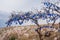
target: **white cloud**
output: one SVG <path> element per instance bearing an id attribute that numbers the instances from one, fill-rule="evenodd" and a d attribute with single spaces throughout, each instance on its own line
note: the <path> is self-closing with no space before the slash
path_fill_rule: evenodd
<path id="1" fill-rule="evenodd" d="M 40 4 L 41 0 L 0 0 L 0 10 L 4 11 L 8 11 L 17 10 L 26 10 L 24 11 L 31 9 L 31 8 L 35 8 L 36 6 L 36 8 L 40 8 Z"/>
<path id="2" fill-rule="evenodd" d="M 0 10 L 5 11 L 10 11 L 14 9 L 19 9 L 20 5 L 22 7 L 23 6 L 25 1 L 23 0 L 0 0 Z"/>

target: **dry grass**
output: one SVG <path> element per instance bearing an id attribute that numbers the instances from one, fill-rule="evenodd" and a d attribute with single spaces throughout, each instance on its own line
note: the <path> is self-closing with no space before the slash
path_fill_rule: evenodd
<path id="1" fill-rule="evenodd" d="M 0 40 L 39 40 L 39 38 L 38 33 L 34 30 L 38 27 L 37 26 L 29 25 L 31 26 L 26 26 L 22 27 L 18 26 L 19 27 L 12 27 L 0 28 Z M 41 37 L 45 40 L 53 40 L 53 38 L 57 36 L 58 37 L 60 38 L 60 33 L 56 33 L 52 32 L 53 34 L 52 33 L 51 37 L 47 37 L 43 36 Z M 57 24 L 56 23 L 54 27 L 56 28 L 60 25 Z M 41 26 L 43 26 L 42 24 Z"/>

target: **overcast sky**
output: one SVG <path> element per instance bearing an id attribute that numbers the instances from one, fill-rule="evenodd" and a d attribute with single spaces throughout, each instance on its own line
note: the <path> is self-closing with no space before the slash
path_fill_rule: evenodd
<path id="1" fill-rule="evenodd" d="M 40 8 L 41 2 L 41 0 L 0 0 L 0 10 L 9 12 L 13 10 L 22 10 L 26 11 L 31 9 L 34 8 Z"/>
<path id="2" fill-rule="evenodd" d="M 13 10 L 20 11 L 20 10 L 25 11 L 34 10 L 32 9 L 37 8 L 39 11 L 43 6 L 41 2 L 45 1 L 47 0 L 0 0 L 0 27 L 4 26 L 7 19 L 8 19 L 8 15 L 9 16 L 11 11 Z M 58 0 L 50 0 L 50 2 L 57 2 Z M 30 21 L 29 23 L 31 24 Z M 42 22 L 42 21 L 41 20 L 41 22 Z M 59 2 L 60 2 L 60 1 L 59 1 Z"/>

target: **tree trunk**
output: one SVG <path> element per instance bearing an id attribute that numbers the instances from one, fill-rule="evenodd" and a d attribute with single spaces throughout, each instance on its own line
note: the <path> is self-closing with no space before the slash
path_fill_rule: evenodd
<path id="1" fill-rule="evenodd" d="M 52 25 L 53 27 L 54 25 L 56 20 L 55 19 Z"/>
<path id="2" fill-rule="evenodd" d="M 39 35 L 40 40 L 44 40 L 40 38 L 43 36 L 41 34 L 41 30 L 39 29 L 37 29 L 37 32 Z M 37 20 L 35 20 L 35 24 L 39 27 L 37 28 L 40 28 L 40 25 L 39 25 Z"/>
<path id="3" fill-rule="evenodd" d="M 60 21 L 59 23 L 59 29 L 60 27 Z"/>

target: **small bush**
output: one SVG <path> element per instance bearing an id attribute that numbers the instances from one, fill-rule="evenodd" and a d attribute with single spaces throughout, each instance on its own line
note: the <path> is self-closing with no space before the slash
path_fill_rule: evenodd
<path id="1" fill-rule="evenodd" d="M 8 39 L 11 40 L 15 40 L 17 38 L 14 36 L 12 36 Z"/>

